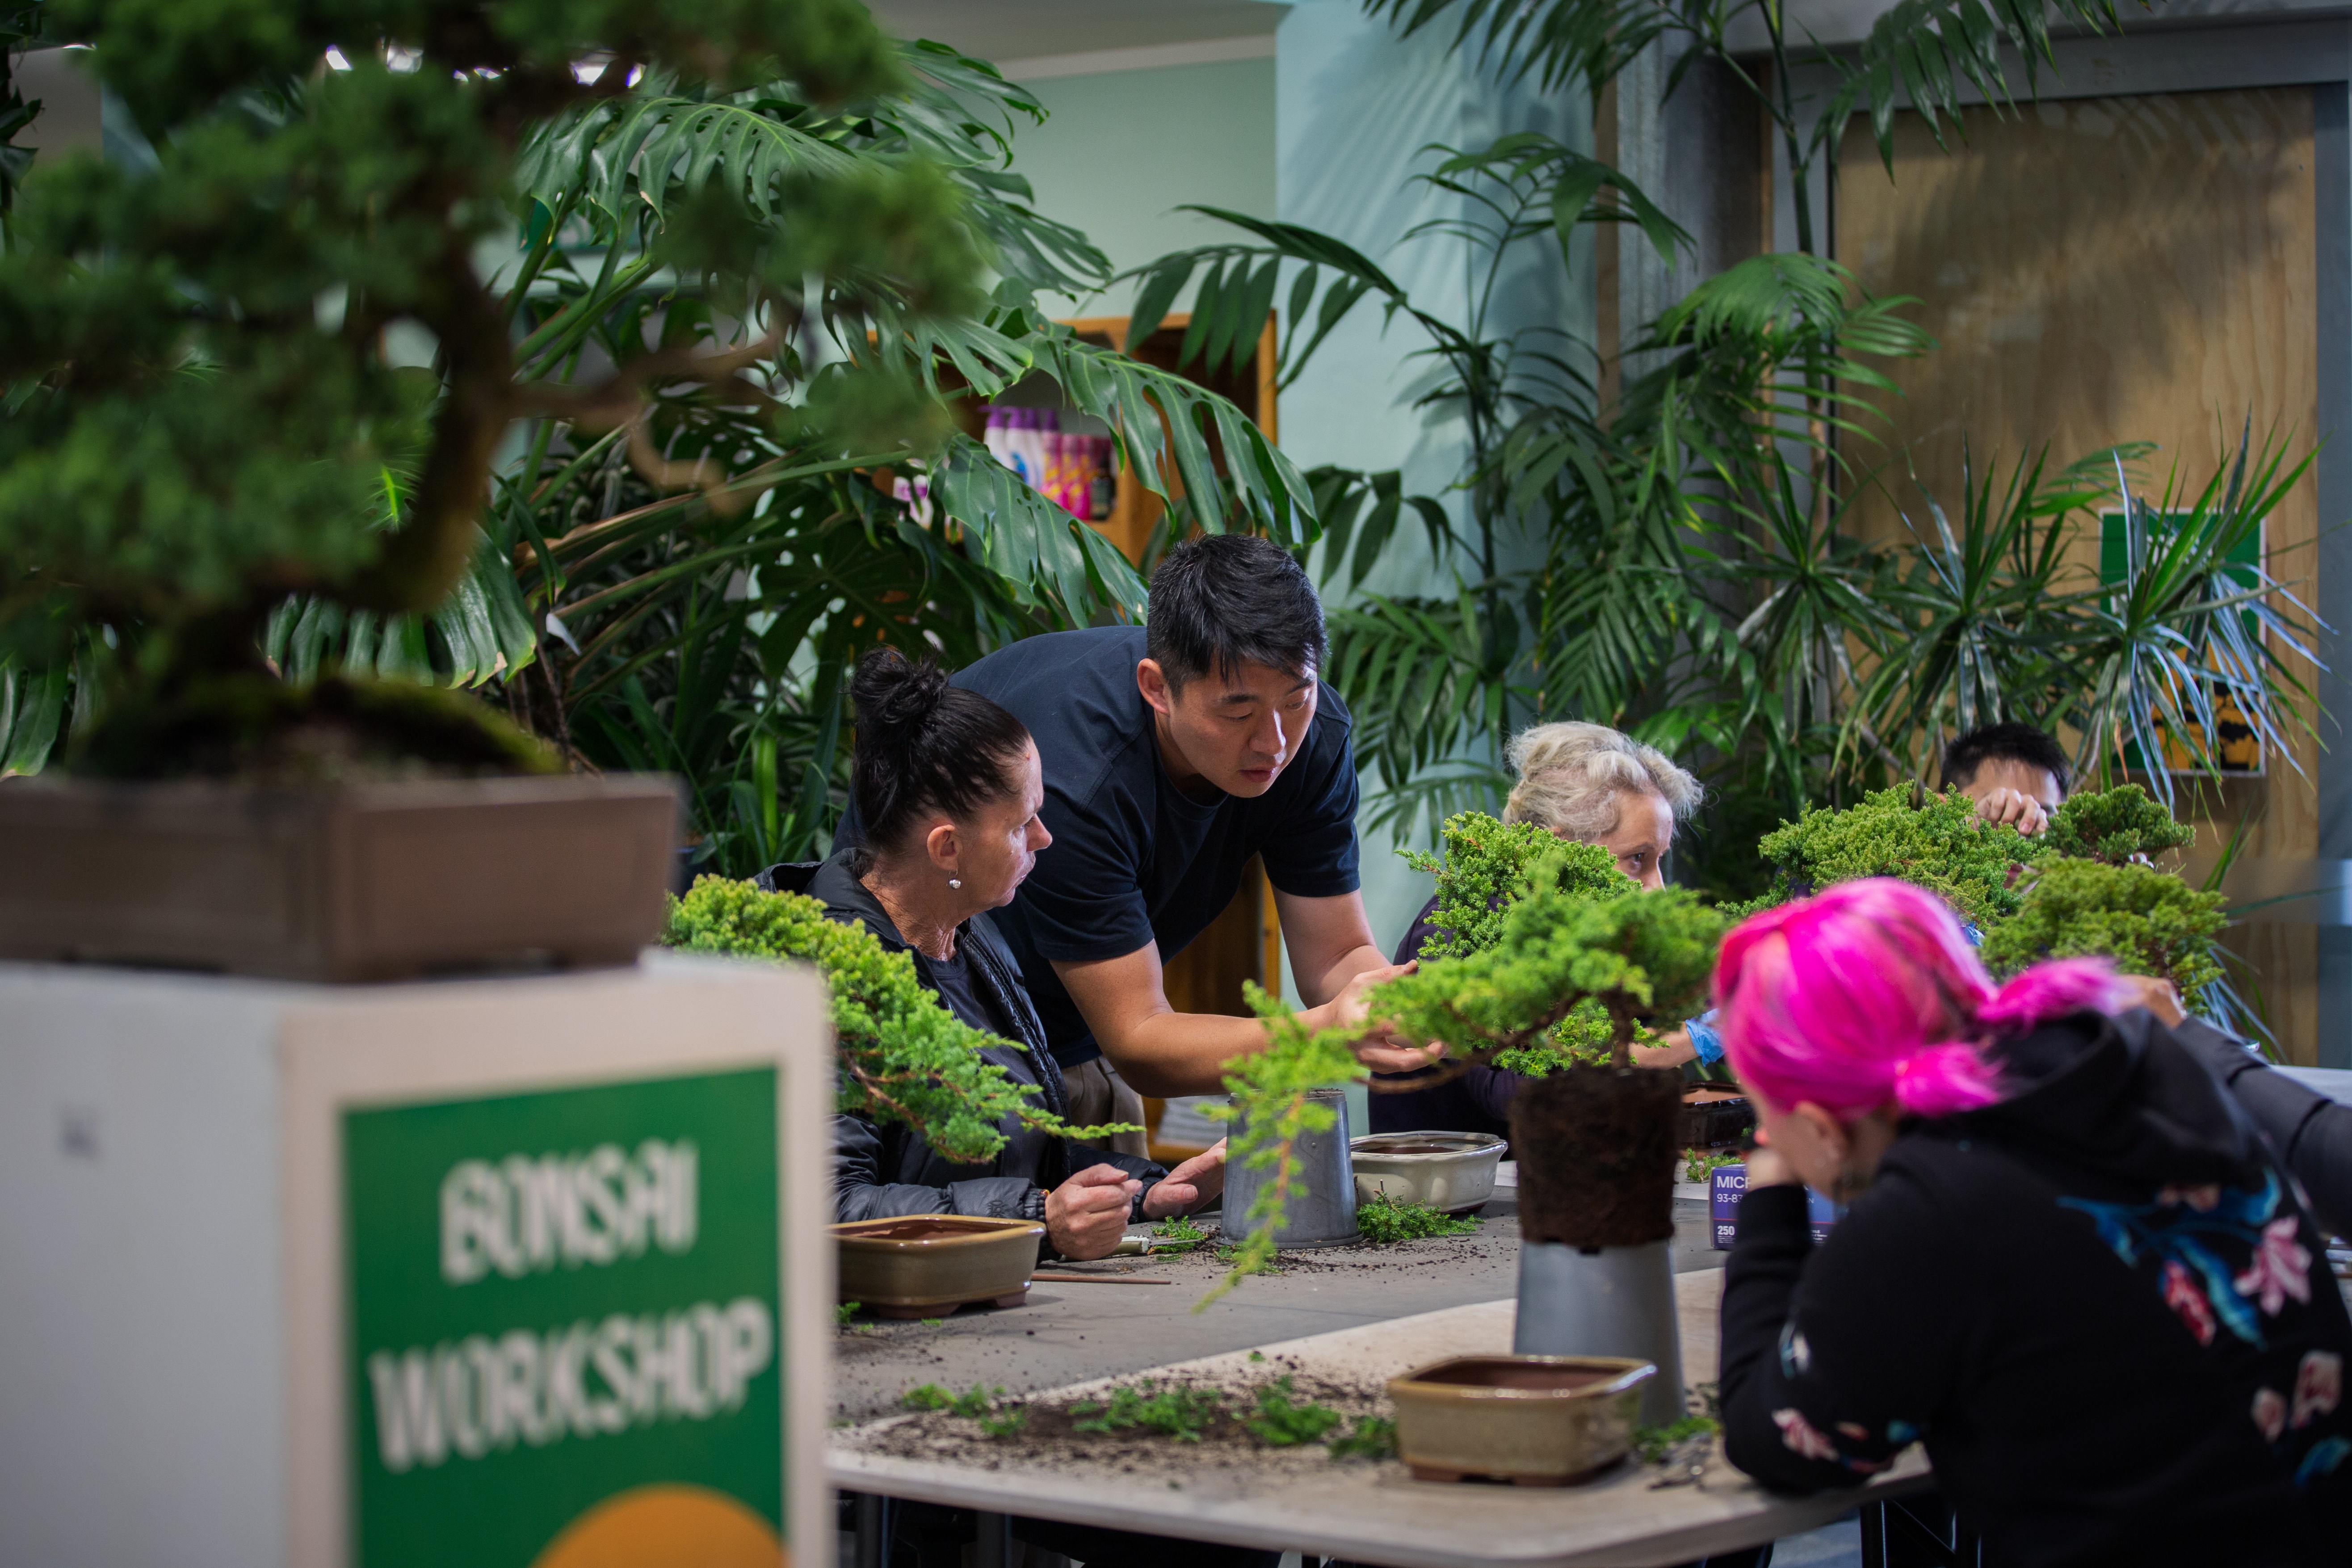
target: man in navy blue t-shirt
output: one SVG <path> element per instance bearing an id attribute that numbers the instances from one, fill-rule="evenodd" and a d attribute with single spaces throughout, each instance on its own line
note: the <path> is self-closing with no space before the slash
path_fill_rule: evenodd
<path id="1" fill-rule="evenodd" d="M 1054 836 L 1013 902 L 994 918 L 1018 957 L 1079 1117 L 1140 1121 L 1137 1092 L 1169 1096 L 1216 1091 L 1225 1060 L 1265 1047 L 1265 1027 L 1252 1018 L 1175 1013 L 1163 992 L 1162 965 L 1209 925 L 1233 899 L 1248 858 L 1262 856 L 1299 990 L 1314 1026 L 1363 1023 L 1362 990 L 1398 973 L 1375 944 L 1359 889 L 1355 778 L 1345 705 L 1317 679 L 1327 650 L 1322 610 L 1310 581 L 1286 552 L 1261 538 L 1212 534 L 1177 547 L 1153 575 L 1147 627 L 1117 626 L 1028 637 L 975 663 L 952 679 L 1010 710 L 1032 732 L 1044 767 L 1045 800 L 1039 817 Z M 1375 1031 L 1358 1050 L 1369 1065 L 1389 1071 L 1426 1065 L 1428 1056 Z"/>

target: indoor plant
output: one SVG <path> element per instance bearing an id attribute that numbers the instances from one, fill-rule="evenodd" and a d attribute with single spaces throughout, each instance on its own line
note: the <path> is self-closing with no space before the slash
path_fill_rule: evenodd
<path id="1" fill-rule="evenodd" d="M 495 455 L 516 420 L 603 432 L 646 478 L 724 512 L 757 491 L 664 447 L 654 405 L 746 407 L 811 462 L 925 448 L 942 430 L 925 354 L 900 346 L 978 313 L 984 247 L 954 182 L 918 137 L 877 158 L 832 157 L 782 115 L 729 142 L 730 161 L 686 160 L 676 129 L 642 114 L 628 155 L 596 163 L 626 200 L 662 221 L 602 238 L 607 277 L 625 257 L 638 334 L 580 353 L 609 300 L 538 298 L 478 264 L 512 209 L 524 219 L 526 275 L 573 235 L 521 187 L 543 171 L 550 137 L 659 86 L 674 122 L 762 89 L 808 106 L 855 105 L 905 84 L 901 56 L 853 0 L 791 0 L 757 10 L 695 3 L 638 16 L 496 3 L 247 8 L 194 27 L 177 6 L 61 0 L 42 8 L 49 35 L 81 41 L 154 152 L 152 159 L 43 158 L 15 195 L 0 276 L 0 620 L 9 686 L 74 694 L 73 784 L 0 791 L 18 907 L 0 921 L 13 952 L 148 958 L 349 979 L 499 954 L 613 958 L 655 929 L 677 810 L 671 787 L 617 779 L 481 779 L 550 771 L 553 755 L 454 692 L 362 673 L 394 666 L 392 628 L 431 617 L 445 650 L 473 611 L 483 671 L 526 658 L 536 633 L 483 526 Z M 495 803 L 501 819 L 587 814 L 535 855 L 470 847 L 420 868 L 413 847 L 454 845 L 467 810 Z M 803 356 L 815 322 L 876 349 L 816 368 Z M 400 940 L 304 942 L 331 910 L 359 907 L 358 927 Z M 414 869 L 406 900 L 375 899 L 377 868 Z M 693 296 L 674 319 L 644 310 L 652 287 Z M 174 876 L 194 818 L 208 860 Z M 91 858 L 124 847 L 145 816 L 153 834 L 120 866 Z M 189 893 L 213 900 L 143 924 L 139 917 Z M 798 147 L 792 158 L 740 156 L 744 141 Z M 481 831 L 527 851 L 505 825 Z"/>

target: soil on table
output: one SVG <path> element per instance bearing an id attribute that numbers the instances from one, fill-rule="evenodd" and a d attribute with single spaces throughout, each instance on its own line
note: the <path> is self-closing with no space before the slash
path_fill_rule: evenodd
<path id="1" fill-rule="evenodd" d="M 1524 1240 L 1589 1247 L 1640 1246 L 1673 1237 L 1673 1194 L 1684 1081 L 1675 1071 L 1641 1068 L 1580 1067 L 1523 1085 L 1510 1104 L 1511 1142 L 1517 1156 L 1519 1223 Z"/>
<path id="2" fill-rule="evenodd" d="M 992 1437 L 977 1419 L 941 1410 L 917 1414 L 845 1435 L 859 1451 L 896 1458 L 996 1468 L 1010 1464 L 1063 1469 L 1090 1466 L 1130 1473 L 1142 1469 L 1261 1469 L 1269 1464 L 1322 1467 L 1363 1460 L 1335 1460 L 1324 1441 L 1271 1445 L 1249 1431 L 1243 1421 L 1258 1414 L 1257 1392 L 1286 1374 L 1294 1405 L 1322 1404 L 1347 1418 L 1328 1436 L 1351 1431 L 1360 1417 L 1394 1415 L 1382 1380 L 1340 1381 L 1306 1373 L 1292 1357 L 1277 1354 L 1228 1373 L 1129 1376 L 1081 1392 L 1036 1398 L 1003 1397 L 995 1404 L 999 1413 L 1019 1408 L 1025 1417 L 1019 1430 Z M 1074 1407 L 1106 1403 L 1112 1389 L 1124 1387 L 1150 1394 L 1176 1389 L 1217 1399 L 1223 1408 L 1204 1422 L 1197 1442 L 1139 1426 L 1105 1432 L 1078 1430 L 1078 1424 L 1100 1414 Z"/>

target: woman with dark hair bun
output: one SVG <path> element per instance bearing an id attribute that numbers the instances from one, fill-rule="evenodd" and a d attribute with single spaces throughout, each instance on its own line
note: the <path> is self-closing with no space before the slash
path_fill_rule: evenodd
<path id="1" fill-rule="evenodd" d="M 960 1018 L 1003 1041 L 982 1053 L 1018 1081 L 1039 1085 L 1045 1108 L 1066 1115 L 1068 1100 L 1016 963 L 985 911 L 1008 904 L 1052 837 L 1037 816 L 1044 791 L 1038 755 L 1024 726 L 988 698 L 950 686 L 945 671 L 885 648 L 866 657 L 852 680 L 856 725 L 852 786 L 862 835 L 819 866 L 772 868 L 761 883 L 817 897 L 834 920 L 862 922 L 888 950 L 910 952 L 917 976 Z M 1034 1219 L 1046 1225 L 1048 1253 L 1071 1259 L 1108 1256 L 1130 1223 L 1190 1212 L 1223 1191 L 1223 1146 L 1169 1173 L 1150 1161 L 1079 1145 L 1006 1121 L 1006 1145 L 987 1166 L 955 1164 L 907 1128 L 844 1113 L 836 1121 L 836 1212 L 841 1221 L 917 1214 L 961 1214 Z"/>
<path id="2" fill-rule="evenodd" d="M 918 977 L 964 1021 L 1001 1039 L 982 1053 L 1018 1082 L 1040 1085 L 1044 1108 L 1066 1116 L 1069 1099 L 1016 962 L 986 911 L 1007 905 L 1052 837 L 1037 816 L 1045 790 L 1037 752 L 1025 727 L 989 698 L 950 686 L 945 672 L 884 648 L 866 657 L 852 681 L 856 723 L 852 790 L 858 833 L 822 865 L 773 867 L 759 879 L 770 890 L 802 891 L 824 902 L 830 919 L 862 922 L 889 952 L 908 951 Z M 839 1221 L 930 1213 L 1037 1219 L 1046 1226 L 1045 1254 L 1080 1260 L 1110 1255 L 1129 1224 L 1194 1211 L 1223 1191 L 1223 1144 L 1168 1172 L 1151 1161 L 1087 1147 L 1005 1121 L 1006 1145 L 987 1166 L 951 1163 L 908 1128 L 845 1113 L 835 1120 L 835 1208 Z M 1021 1541 L 1087 1562 L 1141 1568 L 1272 1568 L 1278 1554 L 1022 1518 L 1013 1527 Z M 975 1534 L 971 1514 L 930 1504 L 893 1504 L 898 1561 L 958 1562 Z"/>

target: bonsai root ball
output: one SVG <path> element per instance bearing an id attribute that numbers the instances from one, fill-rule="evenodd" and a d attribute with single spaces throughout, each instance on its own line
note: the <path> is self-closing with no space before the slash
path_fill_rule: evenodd
<path id="1" fill-rule="evenodd" d="M 1683 1079 L 1669 1069 L 1583 1066 L 1522 1085 L 1510 1104 L 1511 1143 L 1518 1164 L 1520 1226 L 1525 1241 L 1559 1243 L 1581 1247 L 1641 1246 L 1673 1236 L 1673 1190 Z"/>

